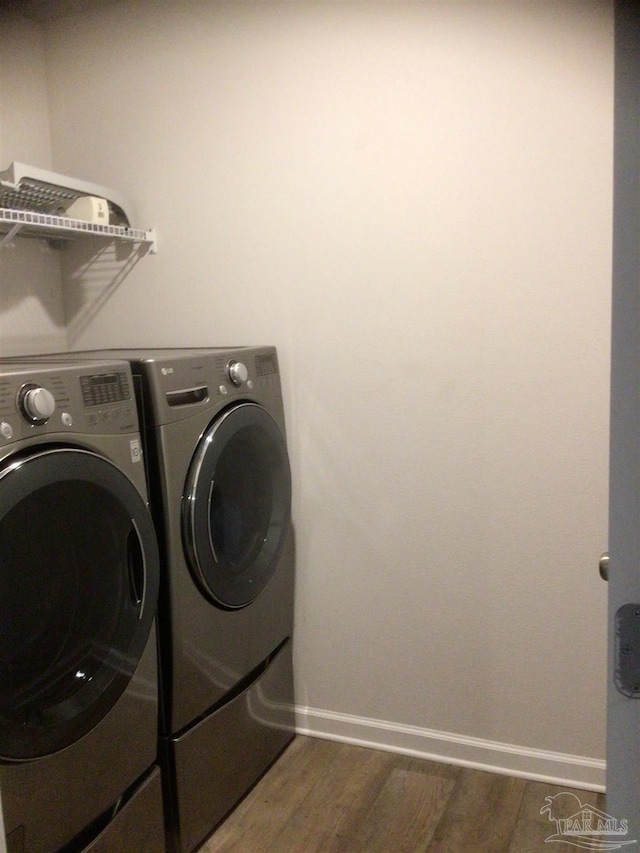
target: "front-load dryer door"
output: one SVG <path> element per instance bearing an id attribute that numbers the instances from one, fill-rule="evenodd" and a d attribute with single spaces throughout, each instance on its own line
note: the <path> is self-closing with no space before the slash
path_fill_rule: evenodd
<path id="1" fill-rule="evenodd" d="M 258 404 L 243 402 L 228 409 L 209 425 L 197 446 L 186 481 L 182 511 L 183 539 L 188 562 L 200 587 L 213 602 L 227 608 L 241 608 L 255 599 L 266 585 L 276 569 L 289 530 L 291 505 L 291 478 L 285 438 L 276 421 Z"/>
<path id="2" fill-rule="evenodd" d="M 129 479 L 104 457 L 76 448 L 42 448 L 20 458 L 11 457 L 0 466 L 0 760 L 23 760 L 52 753 L 76 741 L 95 726 L 113 706 L 130 681 L 149 637 L 157 601 L 159 570 L 155 532 L 145 503 Z"/>

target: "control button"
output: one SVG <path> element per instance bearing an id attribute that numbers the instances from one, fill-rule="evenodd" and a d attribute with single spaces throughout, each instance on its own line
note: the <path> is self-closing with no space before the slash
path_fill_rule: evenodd
<path id="1" fill-rule="evenodd" d="M 231 361 L 227 366 L 227 373 L 232 383 L 238 387 L 245 383 L 248 378 L 248 371 L 246 366 L 241 362 Z"/>
<path id="2" fill-rule="evenodd" d="M 221 384 L 218 389 L 221 395 L 225 396 L 229 393 L 227 387 L 223 384 Z"/>
<path id="3" fill-rule="evenodd" d="M 6 439 L 11 439 L 13 435 L 13 429 L 11 425 L 5 421 L 0 424 L 0 434 Z"/>
<path id="4" fill-rule="evenodd" d="M 44 424 L 51 416 L 55 411 L 56 406 L 53 394 L 45 388 L 32 383 L 28 383 L 21 388 L 18 394 L 18 405 L 25 419 L 35 424 Z"/>
<path id="5" fill-rule="evenodd" d="M 250 378 L 247 382 L 247 387 L 249 390 L 253 390 L 254 384 L 252 380 Z"/>
<path id="6" fill-rule="evenodd" d="M 70 428 L 73 424 L 73 419 L 70 413 L 66 412 L 62 412 L 61 419 L 63 425 Z"/>

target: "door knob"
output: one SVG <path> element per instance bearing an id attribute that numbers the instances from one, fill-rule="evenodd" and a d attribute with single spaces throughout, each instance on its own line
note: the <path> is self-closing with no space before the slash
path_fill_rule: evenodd
<path id="1" fill-rule="evenodd" d="M 603 580 L 608 581 L 609 577 L 609 552 L 604 552 L 601 556 L 599 562 L 599 571 L 600 575 Z"/>

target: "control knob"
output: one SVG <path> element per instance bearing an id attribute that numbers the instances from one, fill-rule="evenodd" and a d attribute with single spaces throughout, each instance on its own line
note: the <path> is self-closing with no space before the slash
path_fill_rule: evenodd
<path id="1" fill-rule="evenodd" d="M 227 371 L 229 378 L 234 385 L 238 387 L 245 383 L 248 378 L 248 371 L 246 366 L 242 362 L 230 361 L 227 367 Z"/>
<path id="2" fill-rule="evenodd" d="M 51 416 L 54 412 L 56 407 L 55 399 L 52 393 L 45 388 L 31 383 L 23 386 L 20 390 L 18 397 L 18 404 L 22 414 L 27 421 L 36 424 L 44 424 Z"/>

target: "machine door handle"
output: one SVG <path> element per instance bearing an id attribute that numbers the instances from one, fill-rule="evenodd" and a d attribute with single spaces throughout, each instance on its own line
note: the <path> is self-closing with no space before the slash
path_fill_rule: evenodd
<path id="1" fill-rule="evenodd" d="M 609 552 L 604 552 L 601 556 L 599 560 L 599 574 L 603 580 L 608 581 L 609 577 Z"/>

